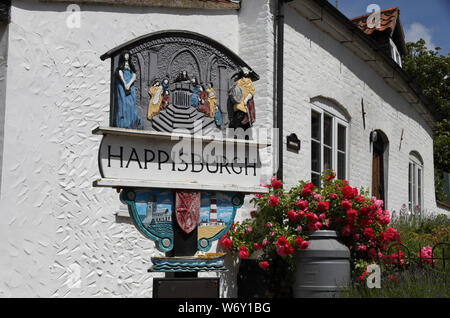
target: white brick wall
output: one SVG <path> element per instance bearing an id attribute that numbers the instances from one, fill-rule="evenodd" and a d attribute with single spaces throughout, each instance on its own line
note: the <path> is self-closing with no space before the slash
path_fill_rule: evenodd
<path id="1" fill-rule="evenodd" d="M 285 48 L 285 95 L 284 102 L 285 136 L 295 132 L 302 141 L 302 150 L 297 154 L 285 150 L 285 181 L 289 184 L 295 184 L 298 179 L 310 179 L 311 156 L 310 129 L 310 120 L 311 98 L 321 96 L 332 99 L 344 106 L 351 117 L 350 126 L 349 172 L 348 179 L 353 186 L 371 187 L 372 156 L 369 135 L 372 130 L 378 129 L 383 131 L 389 139 L 388 186 L 387 201 L 389 209 L 399 210 L 402 204 L 408 202 L 408 171 L 409 153 L 414 150 L 420 153 L 424 161 L 424 187 L 425 209 L 431 210 L 435 208 L 432 130 L 404 99 L 381 79 L 370 66 L 355 55 L 349 50 L 286 5 Z M 363 129 L 361 109 L 361 98 L 364 99 L 366 113 L 366 130 Z M 403 141 L 400 149 L 401 130 L 404 129 Z"/>

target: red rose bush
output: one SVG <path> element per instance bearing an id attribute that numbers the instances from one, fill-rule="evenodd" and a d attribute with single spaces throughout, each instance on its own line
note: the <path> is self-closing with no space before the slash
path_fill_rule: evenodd
<path id="1" fill-rule="evenodd" d="M 320 189 L 309 182 L 300 181 L 298 185 L 288 190 L 283 188 L 281 181 L 273 178 L 267 186 L 269 192 L 263 195 L 259 194 L 254 196 L 251 200 L 256 209 L 251 212 L 251 218 L 235 224 L 225 236 L 221 238 L 220 245 L 229 250 L 242 259 L 253 257 L 258 258 L 259 266 L 264 269 L 269 268 L 273 257 L 280 257 L 292 260 L 292 256 L 295 251 L 301 252 L 308 248 L 307 232 L 322 230 L 335 230 L 343 243 L 347 245 L 351 252 L 352 267 L 360 274 L 365 270 L 367 265 L 383 258 L 390 243 L 400 242 L 400 236 L 396 230 L 388 226 L 390 222 L 389 211 L 383 209 L 383 201 L 368 196 L 368 191 L 360 190 L 350 186 L 346 180 L 337 180 L 333 172 L 329 171 L 321 177 L 322 185 Z"/>

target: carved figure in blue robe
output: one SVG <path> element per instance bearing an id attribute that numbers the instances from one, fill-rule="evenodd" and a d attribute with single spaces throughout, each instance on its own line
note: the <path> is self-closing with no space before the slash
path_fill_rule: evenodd
<path id="1" fill-rule="evenodd" d="M 195 108 L 198 108 L 199 103 L 199 99 L 198 94 L 200 90 L 200 86 L 195 78 L 193 80 L 192 78 L 192 83 L 194 86 L 194 90 L 191 96 L 191 106 Z"/>
<path id="2" fill-rule="evenodd" d="M 116 73 L 116 98 L 117 104 L 115 120 L 116 127 L 138 129 L 143 129 L 143 122 L 139 117 L 136 102 L 136 89 L 134 85 L 136 78 L 136 71 L 131 59 L 131 54 L 127 51 L 125 51 L 120 54 L 118 67 Z"/>
<path id="3" fill-rule="evenodd" d="M 221 113 L 219 109 L 216 109 L 214 116 L 216 126 L 219 127 L 222 125 L 222 117 Z"/>

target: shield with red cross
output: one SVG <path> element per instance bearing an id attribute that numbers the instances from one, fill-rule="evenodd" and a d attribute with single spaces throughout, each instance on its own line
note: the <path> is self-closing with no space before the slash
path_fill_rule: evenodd
<path id="1" fill-rule="evenodd" d="M 182 191 L 176 191 L 175 196 L 175 200 L 176 216 L 177 222 L 181 229 L 187 234 L 191 233 L 198 225 L 200 216 L 200 197 L 201 195 L 199 191 L 180 190 Z"/>

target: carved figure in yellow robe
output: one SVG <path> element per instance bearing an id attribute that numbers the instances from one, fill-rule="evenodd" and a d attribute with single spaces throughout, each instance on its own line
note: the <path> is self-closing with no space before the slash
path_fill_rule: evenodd
<path id="1" fill-rule="evenodd" d="M 250 71 L 248 68 L 244 67 L 242 69 L 242 77 L 238 80 L 235 83 L 230 91 L 230 96 L 234 105 L 233 109 L 234 111 L 233 119 L 231 123 L 231 127 L 234 128 L 241 127 L 245 129 L 251 127 L 255 121 L 255 106 L 254 101 L 255 89 L 252 81 L 249 75 Z"/>
<path id="2" fill-rule="evenodd" d="M 150 121 L 154 116 L 158 114 L 160 109 L 160 106 L 162 102 L 163 87 L 158 80 L 153 85 L 149 90 L 149 94 L 151 97 L 148 108 L 148 113 L 147 117 Z"/>
<path id="3" fill-rule="evenodd" d="M 209 113 L 211 118 L 213 118 L 215 114 L 216 110 L 217 101 L 216 96 L 216 92 L 213 87 L 213 83 L 209 83 L 206 92 L 207 93 L 210 110 L 210 112 Z"/>

